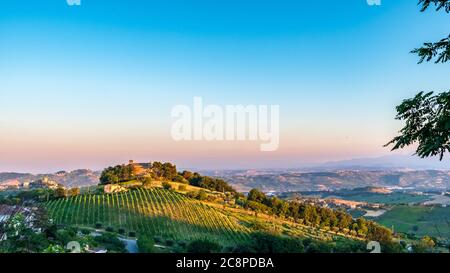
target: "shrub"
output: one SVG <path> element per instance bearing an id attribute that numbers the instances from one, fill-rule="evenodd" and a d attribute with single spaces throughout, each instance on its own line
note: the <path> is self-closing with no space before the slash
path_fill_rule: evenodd
<path id="1" fill-rule="evenodd" d="M 328 244 L 324 242 L 314 241 L 316 242 L 311 242 L 306 249 L 306 252 L 309 253 L 330 253 L 332 249 L 330 244 Z"/>
<path id="2" fill-rule="evenodd" d="M 166 240 L 166 245 L 169 246 L 173 246 L 174 245 L 174 241 L 170 239 Z"/>
<path id="3" fill-rule="evenodd" d="M 196 198 L 197 194 L 195 191 L 190 191 L 185 195 L 189 198 L 194 198 L 192 199 Z"/>
<path id="4" fill-rule="evenodd" d="M 129 233 L 129 237 L 136 237 L 136 233 L 134 231 L 130 231 Z"/>
<path id="5" fill-rule="evenodd" d="M 169 182 L 166 181 L 162 182 L 162 184 L 163 188 L 167 190 L 171 190 L 172 188 L 172 186 Z"/>
<path id="6" fill-rule="evenodd" d="M 145 236 L 143 237 L 139 237 L 137 241 L 137 243 L 139 250 L 140 253 L 150 253 L 154 252 L 154 241 L 150 238 Z"/>
<path id="7" fill-rule="evenodd" d="M 118 233 L 122 235 L 125 234 L 125 229 L 123 228 L 119 228 L 118 231 Z"/>
<path id="8" fill-rule="evenodd" d="M 233 253 L 234 251 L 234 247 L 228 246 L 224 248 L 224 252 L 227 253 Z"/>
<path id="9" fill-rule="evenodd" d="M 258 232 L 251 235 L 251 242 L 252 242 L 251 246 L 254 252 L 259 253 L 300 253 L 304 252 L 304 246 L 303 242 L 299 239 L 295 238 L 289 238 L 273 235 L 266 233 Z"/>
<path id="10" fill-rule="evenodd" d="M 154 236 L 154 238 L 153 238 L 155 243 L 161 243 L 162 241 L 162 239 L 158 236 Z"/>
<path id="11" fill-rule="evenodd" d="M 186 184 L 190 183 L 183 177 L 184 176 L 178 175 L 172 180 L 175 182 Z"/>
<path id="12" fill-rule="evenodd" d="M 108 232 L 114 232 L 114 228 L 112 227 L 107 227 L 106 230 Z"/>
<path id="13" fill-rule="evenodd" d="M 139 181 L 144 185 L 151 185 L 153 180 L 150 176 L 141 176 L 138 178 L 138 182 Z"/>
<path id="14" fill-rule="evenodd" d="M 118 239 L 117 236 L 112 233 L 105 233 L 100 236 L 98 236 L 94 237 L 94 241 L 104 246 L 105 246 L 109 253 L 110 252 L 126 252 L 125 245 L 125 243 Z"/>
<path id="15" fill-rule="evenodd" d="M 189 243 L 187 247 L 187 252 L 192 253 L 211 253 L 218 252 L 220 251 L 222 247 L 218 243 L 210 241 L 206 239 L 198 239 L 200 240 L 195 240 Z"/>
<path id="16" fill-rule="evenodd" d="M 84 235 L 88 235 L 92 232 L 88 229 L 80 229 L 80 232 Z"/>
<path id="17" fill-rule="evenodd" d="M 95 228 L 99 229 L 102 228 L 102 224 L 100 223 L 96 223 L 95 226 Z"/>
<path id="18" fill-rule="evenodd" d="M 180 241 L 177 243 L 180 247 L 184 248 L 188 245 L 187 244 L 185 241 Z"/>
<path id="19" fill-rule="evenodd" d="M 200 190 L 197 195 L 196 198 L 197 199 L 203 201 L 207 199 L 208 197 L 207 193 L 203 190 Z"/>

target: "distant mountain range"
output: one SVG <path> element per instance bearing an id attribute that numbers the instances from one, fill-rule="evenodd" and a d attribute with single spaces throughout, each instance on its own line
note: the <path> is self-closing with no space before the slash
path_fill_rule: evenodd
<path id="1" fill-rule="evenodd" d="M 253 188 L 258 188 L 266 192 L 271 191 L 279 192 L 296 191 L 333 191 L 343 189 L 351 189 L 363 187 L 382 187 L 404 189 L 444 191 L 450 189 L 450 172 L 446 171 L 432 170 L 404 171 L 388 170 L 342 170 L 338 171 L 308 172 L 287 171 L 257 172 L 254 171 L 250 172 L 237 171 L 233 173 L 229 171 L 225 173 L 216 172 L 213 174 L 226 180 L 239 191 L 248 191 Z"/>
<path id="2" fill-rule="evenodd" d="M 436 158 L 431 158 L 423 159 L 416 156 L 394 155 L 387 156 L 370 158 L 359 158 L 347 160 L 328 162 L 314 166 L 310 169 L 323 170 L 327 169 L 330 170 L 342 169 L 359 170 L 363 169 L 378 170 L 388 169 L 409 170 L 450 170 L 450 159 L 447 157 L 440 161 Z"/>
<path id="3" fill-rule="evenodd" d="M 290 169 L 232 170 L 197 170 L 200 174 L 224 178 L 239 191 L 247 191 L 254 187 L 267 191 L 314 191 L 351 189 L 369 186 L 374 187 L 407 188 L 422 190 L 450 190 L 450 161 L 448 157 L 441 161 L 434 159 L 422 159 L 412 156 L 393 155 L 375 158 L 362 158 L 311 165 L 305 165 Z M 87 169 L 81 169 L 68 172 L 62 171 L 51 174 L 14 173 L 10 172 L 0 173 L 0 189 L 19 187 L 23 184 L 38 180 L 45 177 L 67 187 L 80 187 L 98 184 L 101 171 L 94 171 Z"/>
<path id="4" fill-rule="evenodd" d="M 360 158 L 347 160 L 328 162 L 320 164 L 301 164 L 298 168 L 282 169 L 228 170 L 200 171 L 206 175 L 219 177 L 228 181 L 239 191 L 247 191 L 253 188 L 258 188 L 263 190 L 280 192 L 287 191 L 313 191 L 351 189 L 368 186 L 379 187 L 407 188 L 423 190 L 448 190 L 450 186 L 450 161 L 448 157 L 441 161 L 435 158 L 422 159 L 416 156 L 394 155 L 382 156 L 384 157 L 366 158 Z"/>
<path id="5" fill-rule="evenodd" d="M 98 184 L 100 172 L 86 169 L 81 169 L 68 172 L 62 171 L 56 173 L 50 174 L 40 174 L 22 173 L 18 173 L 8 172 L 0 173 L 0 190 L 22 188 L 26 184 L 35 182 L 40 180 L 46 177 L 50 180 L 69 188 L 74 187 L 80 187 L 94 185 Z"/>

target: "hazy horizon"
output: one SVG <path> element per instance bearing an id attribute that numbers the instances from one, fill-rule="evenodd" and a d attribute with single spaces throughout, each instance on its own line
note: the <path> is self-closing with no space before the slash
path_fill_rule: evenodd
<path id="1" fill-rule="evenodd" d="M 333 161 L 313 162 L 302 162 L 289 164 L 265 166 L 249 165 L 236 165 L 231 162 L 221 168 L 214 167 L 214 165 L 185 165 L 178 162 L 154 159 L 150 160 L 144 159 L 141 160 L 131 159 L 106 163 L 103 165 L 85 165 L 69 166 L 65 168 L 59 168 L 55 166 L 46 166 L 46 168 L 30 169 L 0 169 L 0 173 L 5 172 L 25 173 L 40 174 L 55 173 L 59 171 L 72 171 L 82 169 L 88 169 L 94 171 L 100 171 L 109 166 L 113 166 L 123 164 L 127 164 L 129 160 L 133 160 L 137 163 L 146 163 L 155 161 L 170 162 L 176 164 L 179 170 L 206 171 L 249 170 L 297 170 L 318 171 L 338 169 L 357 170 L 360 168 L 367 168 L 376 170 L 389 169 L 433 170 L 450 170 L 450 159 L 444 159 L 440 161 L 436 158 L 421 159 L 414 156 L 400 155 L 387 155 L 389 156 L 358 158 L 346 159 Z"/>

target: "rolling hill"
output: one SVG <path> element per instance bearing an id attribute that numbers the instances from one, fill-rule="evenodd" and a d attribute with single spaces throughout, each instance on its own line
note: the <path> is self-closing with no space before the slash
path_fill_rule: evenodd
<path id="1" fill-rule="evenodd" d="M 307 237 L 323 241 L 332 241 L 334 237 L 357 239 L 344 235 L 299 224 L 262 214 L 255 217 L 254 213 L 243 209 L 195 200 L 175 191 L 155 187 L 148 189 L 140 188 L 121 193 L 107 194 L 87 194 L 53 200 L 45 203 L 51 217 L 58 224 L 81 227 L 100 227 L 116 231 L 122 230 L 125 234 L 134 233 L 138 236 L 149 236 L 162 238 L 166 240 L 187 241 L 204 238 L 215 241 L 224 246 L 234 246 L 247 240 L 252 232 L 263 231 L 298 237 Z"/>
<path id="2" fill-rule="evenodd" d="M 267 192 L 270 191 L 280 192 L 297 191 L 334 191 L 365 187 L 370 187 L 409 188 L 419 190 L 427 190 L 444 191 L 450 188 L 450 173 L 447 171 L 431 170 L 409 171 L 382 170 L 370 171 L 347 170 L 315 172 L 287 171 L 261 172 L 231 171 L 223 172 L 205 173 L 208 175 L 219 177 L 227 181 L 235 188 L 239 191 L 248 191 L 253 188 L 257 188 Z"/>
<path id="3" fill-rule="evenodd" d="M 46 204 L 52 218 L 59 224 L 92 227 L 97 224 L 117 230 L 122 228 L 127 232 L 134 232 L 154 236 L 159 236 L 175 240 L 207 238 L 224 243 L 230 242 L 235 243 L 246 239 L 249 230 L 236 219 L 228 216 L 216 209 L 201 202 L 188 198 L 181 194 L 167 190 L 155 188 L 149 190 L 145 189 L 138 189 L 124 193 L 91 195 L 83 195 L 52 201 Z"/>
<path id="4" fill-rule="evenodd" d="M 400 205 L 394 207 L 376 219 L 377 222 L 389 227 L 393 227 L 396 231 L 414 234 L 420 236 L 424 236 L 426 235 L 443 238 L 450 238 L 450 224 L 449 220 L 450 211 L 450 207 L 420 206 L 405 206 Z"/>

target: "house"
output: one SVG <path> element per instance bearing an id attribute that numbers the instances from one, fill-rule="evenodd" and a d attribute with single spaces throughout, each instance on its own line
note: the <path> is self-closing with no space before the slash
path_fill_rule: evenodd
<path id="1" fill-rule="evenodd" d="M 49 179 L 48 177 L 43 177 L 43 178 L 39 180 L 34 181 L 29 185 L 33 188 L 43 188 L 56 189 L 61 186 L 61 185 L 54 181 Z"/>
<path id="2" fill-rule="evenodd" d="M 126 192 L 127 190 L 126 188 L 120 185 L 114 184 L 108 184 L 104 186 L 104 192 L 107 193 L 115 193 Z"/>
<path id="3" fill-rule="evenodd" d="M 0 190 L 18 189 L 20 188 L 21 182 L 19 180 L 15 179 L 10 179 L 5 181 L 4 181 L 0 183 Z"/>

